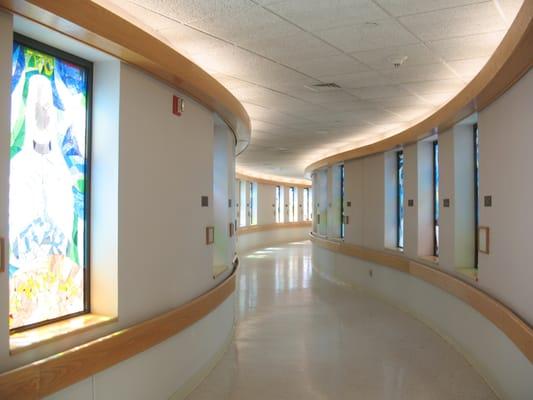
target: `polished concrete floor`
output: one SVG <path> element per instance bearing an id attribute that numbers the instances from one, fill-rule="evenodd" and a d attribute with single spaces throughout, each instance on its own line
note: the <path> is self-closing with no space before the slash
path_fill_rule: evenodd
<path id="1" fill-rule="evenodd" d="M 497 399 L 489 387 L 461 355 L 439 336 L 419 321 L 393 307 L 365 293 L 330 283 L 313 272 L 310 242 L 295 242 L 287 245 L 270 247 L 241 256 L 238 296 L 238 322 L 234 341 L 222 360 L 201 385 L 189 396 L 188 400 L 234 399 L 259 400 L 330 399 L 393 400 L 449 400 L 453 399 L 476 400 Z"/>

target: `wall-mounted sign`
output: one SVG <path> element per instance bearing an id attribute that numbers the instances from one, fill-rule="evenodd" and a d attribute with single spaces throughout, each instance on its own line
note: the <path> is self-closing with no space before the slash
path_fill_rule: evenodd
<path id="1" fill-rule="evenodd" d="M 486 226 L 481 226 L 479 227 L 478 238 L 478 248 L 479 252 L 487 254 L 491 253 L 490 252 L 490 228 Z"/>
<path id="2" fill-rule="evenodd" d="M 213 226 L 209 226 L 207 227 L 206 228 L 206 244 L 209 245 L 214 243 L 214 228 Z"/>

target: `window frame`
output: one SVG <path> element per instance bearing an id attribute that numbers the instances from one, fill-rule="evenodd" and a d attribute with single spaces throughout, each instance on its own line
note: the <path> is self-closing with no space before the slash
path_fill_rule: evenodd
<path id="1" fill-rule="evenodd" d="M 8 333 L 12 334 L 29 330 L 90 313 L 91 309 L 91 235 L 92 160 L 92 132 L 93 98 L 93 85 L 94 63 L 70 53 L 15 32 L 13 34 L 12 43 L 28 47 L 53 57 L 61 59 L 84 69 L 87 75 L 86 116 L 85 127 L 86 131 L 85 140 L 84 203 L 84 232 L 83 236 L 84 244 L 84 250 L 83 259 L 84 265 L 83 310 L 78 312 L 68 314 L 58 317 L 10 329 Z"/>
<path id="2" fill-rule="evenodd" d="M 479 235 L 480 213 L 480 206 L 479 202 L 480 198 L 479 187 L 479 160 L 480 156 L 479 149 L 479 128 L 477 122 L 473 126 L 473 153 L 474 179 L 474 210 L 475 230 L 474 249 L 475 247 L 474 258 L 474 268 L 478 270 L 479 262 Z"/>
<path id="3" fill-rule="evenodd" d="M 276 223 L 281 223 L 281 186 L 277 184 L 275 191 L 275 217 Z"/>
<path id="4" fill-rule="evenodd" d="M 404 182 L 404 162 L 405 162 L 403 149 L 396 152 L 396 198 L 397 226 L 396 247 L 400 249 L 404 249 L 404 238 L 405 226 L 404 221 L 405 213 L 404 198 L 403 194 L 405 193 Z"/>
<path id="5" fill-rule="evenodd" d="M 340 238 L 344 238 L 345 236 L 345 228 L 344 207 L 344 196 L 345 198 L 344 187 L 345 179 L 344 175 L 345 173 L 344 164 L 343 164 L 339 166 L 340 170 Z"/>
<path id="6" fill-rule="evenodd" d="M 437 257 L 439 256 L 440 244 L 439 219 L 440 221 L 439 198 L 439 187 L 440 175 L 438 157 L 439 159 L 439 147 L 438 140 L 434 140 L 432 143 L 432 148 L 433 162 L 432 166 L 433 186 L 433 256 Z"/>

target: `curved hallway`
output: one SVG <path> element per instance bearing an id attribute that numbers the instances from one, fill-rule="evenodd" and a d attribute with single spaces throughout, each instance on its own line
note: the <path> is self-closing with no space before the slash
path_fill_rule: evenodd
<path id="1" fill-rule="evenodd" d="M 329 282 L 313 272 L 310 242 L 294 242 L 289 244 L 270 247 L 242 255 L 238 292 L 238 321 L 234 339 L 229 349 L 209 376 L 187 399 L 192 400 L 227 399 L 360 399 L 366 400 L 405 399 L 453 399 L 484 400 L 497 398 L 483 380 L 461 355 L 439 336 L 423 324 L 410 316 L 366 293 Z"/>

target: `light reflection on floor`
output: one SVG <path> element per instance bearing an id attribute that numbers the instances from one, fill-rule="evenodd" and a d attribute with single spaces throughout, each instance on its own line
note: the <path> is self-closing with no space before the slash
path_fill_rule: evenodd
<path id="1" fill-rule="evenodd" d="M 310 243 L 306 241 L 262 249 L 242 256 L 238 282 L 238 321 L 234 342 L 217 366 L 200 386 L 189 396 L 187 400 L 287 400 L 300 399 L 323 400 L 330 399 L 393 400 L 491 400 L 496 399 L 488 387 L 467 362 L 442 339 L 425 326 L 408 315 L 364 293 L 332 284 L 313 273 Z"/>

